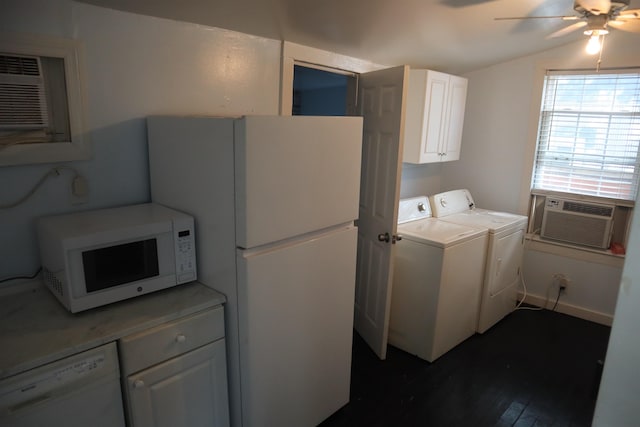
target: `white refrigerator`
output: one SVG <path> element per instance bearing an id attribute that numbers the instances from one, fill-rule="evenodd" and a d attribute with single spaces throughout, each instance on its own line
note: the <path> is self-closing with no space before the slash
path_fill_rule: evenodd
<path id="1" fill-rule="evenodd" d="M 147 119 L 152 201 L 190 213 L 195 219 L 199 281 L 225 294 L 227 354 L 231 421 L 233 426 L 315 426 L 349 401 L 357 241 L 354 221 L 358 215 L 362 133 L 362 119 L 358 117 L 251 116 L 238 118 L 178 117 L 157 116 Z"/>

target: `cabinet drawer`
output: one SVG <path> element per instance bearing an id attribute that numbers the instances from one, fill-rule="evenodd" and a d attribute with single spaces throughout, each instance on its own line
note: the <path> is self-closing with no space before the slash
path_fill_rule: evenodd
<path id="1" fill-rule="evenodd" d="M 199 347 L 223 337 L 224 333 L 224 316 L 222 307 L 208 310 L 134 334 L 124 337 L 119 342 L 123 375 L 130 374 Z"/>

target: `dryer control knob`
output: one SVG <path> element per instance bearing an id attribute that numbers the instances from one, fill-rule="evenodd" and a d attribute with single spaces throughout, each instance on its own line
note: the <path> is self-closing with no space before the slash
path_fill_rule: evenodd
<path id="1" fill-rule="evenodd" d="M 442 198 L 440 199 L 440 203 L 442 207 L 446 207 L 447 203 L 446 199 Z"/>
<path id="2" fill-rule="evenodd" d="M 418 211 L 421 212 L 425 212 L 426 210 L 424 203 L 420 202 L 417 207 L 418 207 Z"/>

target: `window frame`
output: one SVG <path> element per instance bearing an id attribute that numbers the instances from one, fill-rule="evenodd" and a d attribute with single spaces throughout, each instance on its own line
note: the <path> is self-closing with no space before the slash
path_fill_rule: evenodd
<path id="1" fill-rule="evenodd" d="M 549 194 L 559 197 L 572 198 L 570 194 L 553 192 L 548 192 L 541 194 L 536 190 L 532 190 L 533 176 L 538 136 L 538 131 L 544 87 L 544 79 L 548 70 L 582 71 L 587 72 L 595 71 L 595 60 L 587 56 L 568 60 L 560 58 L 536 61 L 534 66 L 533 79 L 531 83 L 530 112 L 527 130 L 527 144 L 525 149 L 523 163 L 524 167 L 521 177 L 521 185 L 519 205 L 523 212 L 527 212 L 529 219 L 527 231 L 527 238 L 530 242 L 529 249 L 587 261 L 621 267 L 625 256 L 612 254 L 610 250 L 602 250 L 541 239 L 536 226 L 542 218 L 542 210 L 536 208 L 541 206 L 539 201 Z M 626 220 L 617 222 L 614 226 L 622 228 L 616 232 L 623 236 L 622 244 L 627 245 L 635 202 L 630 201 L 606 199 L 592 196 L 572 196 L 580 200 L 598 202 L 609 202 L 626 210 Z M 609 56 L 604 69 L 640 68 L 640 62 L 623 56 Z"/>
<path id="2" fill-rule="evenodd" d="M 29 34 L 9 33 L 0 33 L 0 52 L 36 56 L 63 58 L 64 66 L 70 135 L 69 141 L 12 145 L 0 150 L 0 166 L 6 166 L 86 160 L 91 157 L 91 142 L 86 130 L 86 84 L 84 78 L 84 49 L 82 44 L 76 40 L 49 36 L 38 36 Z"/>
<path id="3" fill-rule="evenodd" d="M 640 171 L 637 169 L 640 162 L 640 156 L 636 157 L 633 163 L 636 168 L 632 175 L 635 179 L 635 182 L 631 184 L 633 192 L 628 194 L 628 197 L 618 197 L 601 195 L 570 191 L 570 189 L 550 188 L 534 187 L 537 171 L 539 154 L 541 153 L 539 147 L 545 111 L 549 115 L 563 114 L 559 109 L 551 110 L 545 109 L 543 105 L 547 88 L 547 78 L 551 76 L 569 76 L 606 75 L 627 74 L 631 73 L 636 74 L 640 73 L 640 68 L 634 67 L 618 67 L 605 69 L 600 72 L 590 69 L 574 69 L 570 70 L 554 69 L 547 69 L 543 77 L 542 88 L 540 95 L 540 104 L 538 108 L 538 120 L 536 128 L 536 133 L 534 155 L 532 164 L 530 190 L 532 194 L 536 192 L 561 192 L 570 197 L 577 198 L 589 198 L 595 201 L 618 202 L 622 203 L 630 201 L 633 203 L 637 196 L 640 178 Z M 586 180 L 600 181 L 602 177 L 594 174 L 583 177 Z M 622 113 L 597 111 L 592 114 L 608 114 L 612 117 L 623 115 Z M 572 111 L 565 114 L 579 119 L 582 113 Z M 573 151 L 567 155 L 573 159 L 580 157 L 580 153 Z M 560 165 L 557 166 L 564 169 L 569 169 L 569 165 L 565 166 Z M 571 169 L 579 175 L 579 171 L 575 169 Z M 542 160 L 544 165 L 548 161 Z M 606 167 L 606 162 L 601 164 Z M 552 142 L 548 138 L 547 143 Z M 604 150 L 607 146 L 605 143 Z"/>

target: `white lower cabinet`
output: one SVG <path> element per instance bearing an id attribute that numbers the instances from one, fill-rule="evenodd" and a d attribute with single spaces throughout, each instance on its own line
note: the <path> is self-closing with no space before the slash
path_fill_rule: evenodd
<path id="1" fill-rule="evenodd" d="M 225 351 L 224 340 L 220 340 L 130 376 L 126 379 L 128 403 L 130 410 L 131 424 L 135 426 L 163 427 L 190 426 L 228 426 Z"/>
<path id="2" fill-rule="evenodd" d="M 222 308 L 218 307 L 123 338 L 119 341 L 123 374 L 128 426 L 133 427 L 223 427 L 229 425 L 229 418 L 223 314 Z"/>

